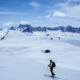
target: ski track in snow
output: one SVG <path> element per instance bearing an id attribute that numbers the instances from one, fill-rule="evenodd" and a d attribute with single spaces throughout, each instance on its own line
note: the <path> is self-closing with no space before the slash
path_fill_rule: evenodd
<path id="1" fill-rule="evenodd" d="M 78 43 L 77 40 L 79 41 L 80 39 L 80 35 L 78 34 L 65 33 L 59 32 L 47 32 L 51 35 L 50 36 L 46 36 L 45 37 L 46 33 L 42 33 L 36 32 L 32 34 L 27 33 L 25 34 L 19 31 L 9 31 L 9 32 L 5 39 L 0 41 L 0 80 L 80 80 L 80 47 L 79 45 L 77 46 Z M 57 66 L 54 70 L 55 73 L 58 78 L 54 79 L 49 77 L 44 77 L 45 74 L 50 75 L 49 68 L 47 68 L 47 66 L 49 63 L 49 59 L 53 59 L 56 63 Z M 51 53 L 50 54 L 46 54 L 42 52 L 46 49 L 50 49 L 51 51 Z M 53 37 L 53 40 L 50 40 L 51 37 Z M 57 38 L 60 37 L 60 40 Z M 74 38 L 75 37 L 77 38 Z"/>

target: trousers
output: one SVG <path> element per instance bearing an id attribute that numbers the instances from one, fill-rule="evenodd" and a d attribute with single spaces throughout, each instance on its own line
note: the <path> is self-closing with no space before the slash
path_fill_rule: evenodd
<path id="1" fill-rule="evenodd" d="M 53 71 L 53 67 L 51 68 L 50 69 L 51 75 L 54 76 L 55 76 L 55 75 Z"/>

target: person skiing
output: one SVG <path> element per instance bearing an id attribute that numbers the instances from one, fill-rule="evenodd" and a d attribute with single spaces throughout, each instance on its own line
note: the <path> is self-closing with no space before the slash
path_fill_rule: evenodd
<path id="1" fill-rule="evenodd" d="M 50 59 L 50 64 L 48 65 L 50 68 L 51 76 L 54 77 L 55 75 L 53 71 L 53 68 L 57 66 L 56 65 L 55 62 Z"/>

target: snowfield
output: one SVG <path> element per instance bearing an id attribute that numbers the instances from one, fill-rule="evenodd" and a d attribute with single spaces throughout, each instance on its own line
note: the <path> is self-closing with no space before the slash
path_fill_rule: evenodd
<path id="1" fill-rule="evenodd" d="M 12 31 L 9 31 L 5 38 L 2 40 L 0 40 L 0 80 L 80 80 L 80 34 L 73 33 L 69 33 L 65 32 L 65 33 L 58 31 L 48 31 L 47 33 L 45 32 L 34 32 L 33 34 L 29 33 L 24 33 L 20 31 L 14 30 L 16 31 L 10 30 Z M 49 68 L 47 67 L 50 59 L 54 60 L 56 63 L 56 69 L 55 67 L 54 72 L 57 77 L 56 79 L 50 78 L 51 77 L 46 77 L 44 76 L 45 74 L 50 75 Z M 4 30 L 0 32 L 0 35 L 1 37 L 7 33 L 7 30 Z M 51 51 L 51 53 L 47 53 L 47 54 L 42 51 L 47 50 L 45 49 L 50 49 Z M 48 35 L 48 36 L 45 35 L 49 34 Z"/>

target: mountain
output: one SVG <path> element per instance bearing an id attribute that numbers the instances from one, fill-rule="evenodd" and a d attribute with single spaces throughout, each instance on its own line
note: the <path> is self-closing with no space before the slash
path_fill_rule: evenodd
<path id="1" fill-rule="evenodd" d="M 69 25 L 66 27 L 62 26 L 56 27 L 53 28 L 49 27 L 47 29 L 52 31 L 57 30 L 61 30 L 63 32 L 69 32 L 76 33 L 80 33 L 80 28 L 76 28 Z"/>
<path id="2" fill-rule="evenodd" d="M 20 30 L 24 32 L 27 32 L 32 33 L 34 31 L 43 31 L 41 32 L 45 31 L 46 33 L 47 29 L 46 27 L 32 27 L 32 26 L 27 24 L 25 25 L 20 24 L 18 28 Z"/>
<path id="3" fill-rule="evenodd" d="M 51 31 L 55 31 L 59 30 L 63 32 L 69 32 L 76 33 L 80 33 L 80 27 L 78 28 L 74 27 L 70 25 L 69 25 L 65 27 L 65 26 L 51 27 L 39 27 L 41 26 L 37 27 L 34 27 L 28 24 L 21 24 L 17 27 L 13 27 L 15 26 L 10 27 L 9 30 L 19 30 L 23 32 L 27 32 L 31 33 L 35 31 L 43 32 L 47 32 L 48 30 Z M 2 30 L 1 28 L 0 30 Z"/>
<path id="4" fill-rule="evenodd" d="M 8 28 L 11 30 L 16 30 L 16 28 L 12 26 L 13 27 Z"/>
<path id="5" fill-rule="evenodd" d="M 37 27 L 32 27 L 32 26 L 27 24 L 25 25 L 20 24 L 18 28 L 20 30 L 24 32 L 27 32 L 31 33 L 35 31 L 38 31 L 47 32 L 47 30 L 53 31 L 57 30 L 61 30 L 63 32 L 67 32 L 80 33 L 80 28 L 76 28 L 69 25 L 67 27 L 63 26 L 55 27 L 39 27 L 41 26 Z M 13 26 L 12 29 L 14 29 Z"/>

